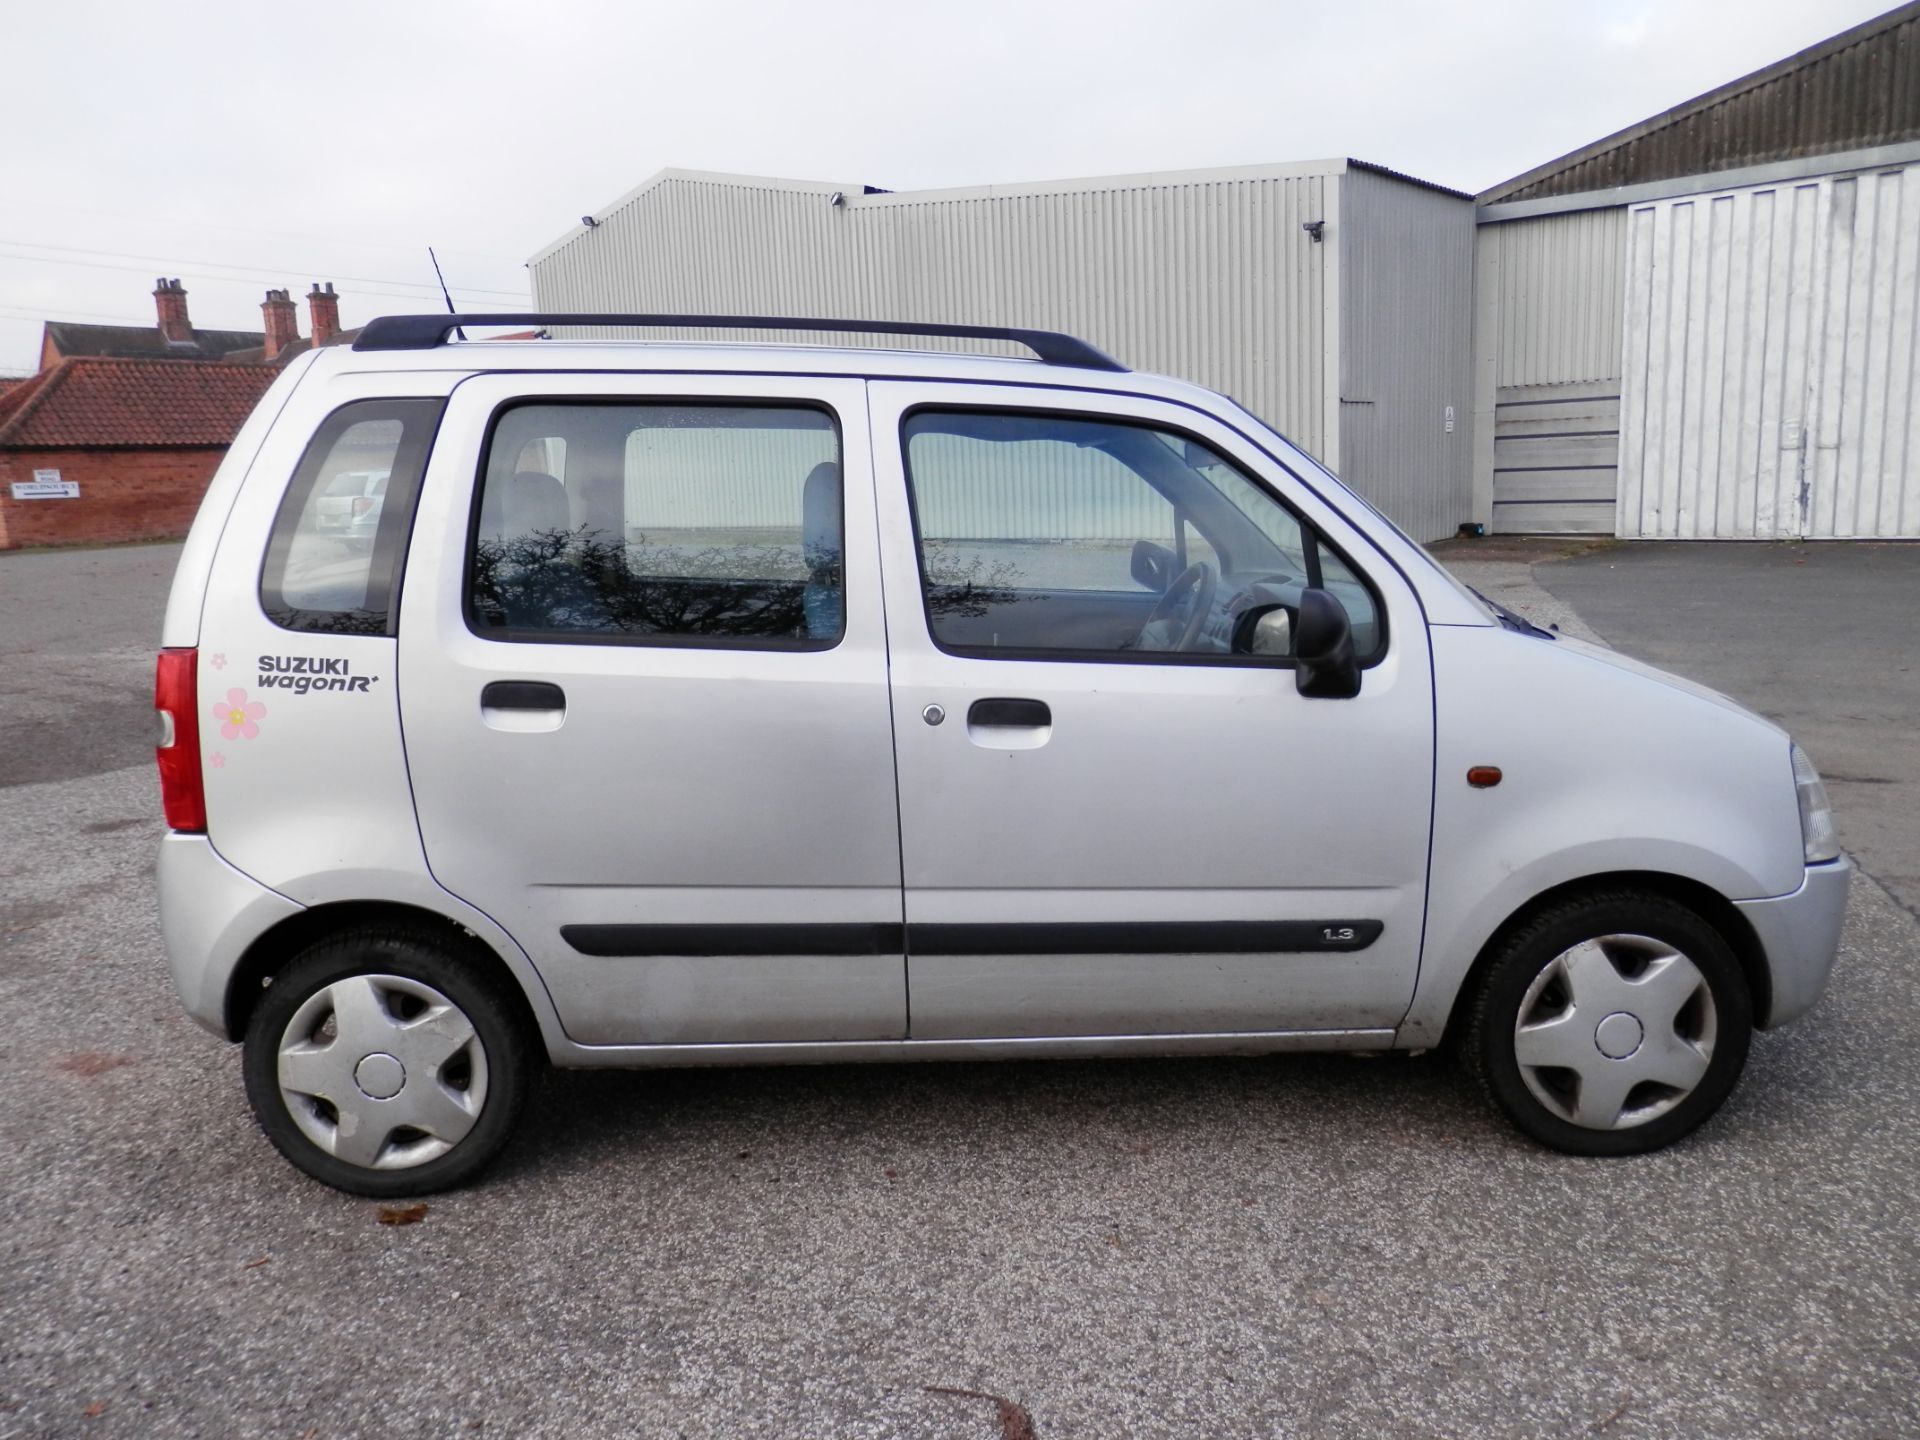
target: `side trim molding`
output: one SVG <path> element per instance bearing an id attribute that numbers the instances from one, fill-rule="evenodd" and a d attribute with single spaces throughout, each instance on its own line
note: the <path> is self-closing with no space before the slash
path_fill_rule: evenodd
<path id="1" fill-rule="evenodd" d="M 574 924 L 561 927 L 561 937 L 578 953 L 599 957 L 695 956 L 699 957 L 785 955 L 832 956 L 900 955 L 903 951 L 903 927 L 899 923 L 795 924 Z"/>
<path id="2" fill-rule="evenodd" d="M 1379 920 L 1347 920 L 911 924 L 907 930 L 909 953 L 916 955 L 1279 953 L 1352 952 L 1367 949 L 1384 930 Z"/>
<path id="3" fill-rule="evenodd" d="M 871 924 L 572 924 L 561 927 L 561 938 L 578 953 L 605 958 L 758 956 L 1013 955 L 1276 953 L 1348 953 L 1368 949 L 1384 930 L 1379 920 L 1260 921 Z"/>

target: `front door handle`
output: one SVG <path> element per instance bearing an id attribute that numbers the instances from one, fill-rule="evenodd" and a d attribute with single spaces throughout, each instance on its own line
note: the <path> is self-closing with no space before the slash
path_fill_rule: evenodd
<path id="1" fill-rule="evenodd" d="M 973 702 L 968 711 L 968 726 L 1036 728 L 1048 727 L 1052 724 L 1050 707 L 1043 701 L 1021 698 L 983 698 Z"/>

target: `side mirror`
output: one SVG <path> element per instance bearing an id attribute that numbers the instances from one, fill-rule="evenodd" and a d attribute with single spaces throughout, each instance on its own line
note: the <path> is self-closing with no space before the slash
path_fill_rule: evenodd
<path id="1" fill-rule="evenodd" d="M 1354 653 L 1350 620 L 1342 604 L 1325 589 L 1309 588 L 1302 592 L 1294 651 L 1296 662 L 1296 688 L 1301 695 L 1313 698 L 1352 698 L 1360 694 L 1361 674 Z"/>
<path id="2" fill-rule="evenodd" d="M 1156 594 L 1164 594 L 1175 577 L 1176 556 L 1169 548 L 1144 539 L 1136 542 L 1132 552 L 1130 570 L 1133 581 Z"/>
<path id="3" fill-rule="evenodd" d="M 1285 606 L 1277 603 L 1249 608 L 1236 617 L 1230 646 L 1233 653 L 1266 658 L 1286 658 L 1292 654 L 1292 620 Z"/>

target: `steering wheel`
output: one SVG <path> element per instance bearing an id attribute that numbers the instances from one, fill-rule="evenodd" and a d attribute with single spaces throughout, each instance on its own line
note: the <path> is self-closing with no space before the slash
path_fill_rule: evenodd
<path id="1" fill-rule="evenodd" d="M 1155 604 L 1136 638 L 1136 649 L 1186 651 L 1197 640 L 1212 610 L 1218 579 L 1212 567 L 1205 562 L 1195 562 L 1174 579 Z M 1170 624 L 1178 638 L 1171 643 L 1163 643 Z"/>

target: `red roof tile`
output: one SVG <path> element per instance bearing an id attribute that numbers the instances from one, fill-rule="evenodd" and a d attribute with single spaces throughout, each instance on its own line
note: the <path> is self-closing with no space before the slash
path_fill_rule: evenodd
<path id="1" fill-rule="evenodd" d="M 229 444 L 277 372 L 267 368 L 204 362 L 77 357 L 64 360 L 49 371 L 0 395 L 0 448 L 219 446 Z"/>
<path id="2" fill-rule="evenodd" d="M 7 418 L 21 407 L 47 378 L 50 372 L 41 372 L 21 379 L 9 385 L 4 391 L 0 391 L 0 427 L 4 427 Z"/>

